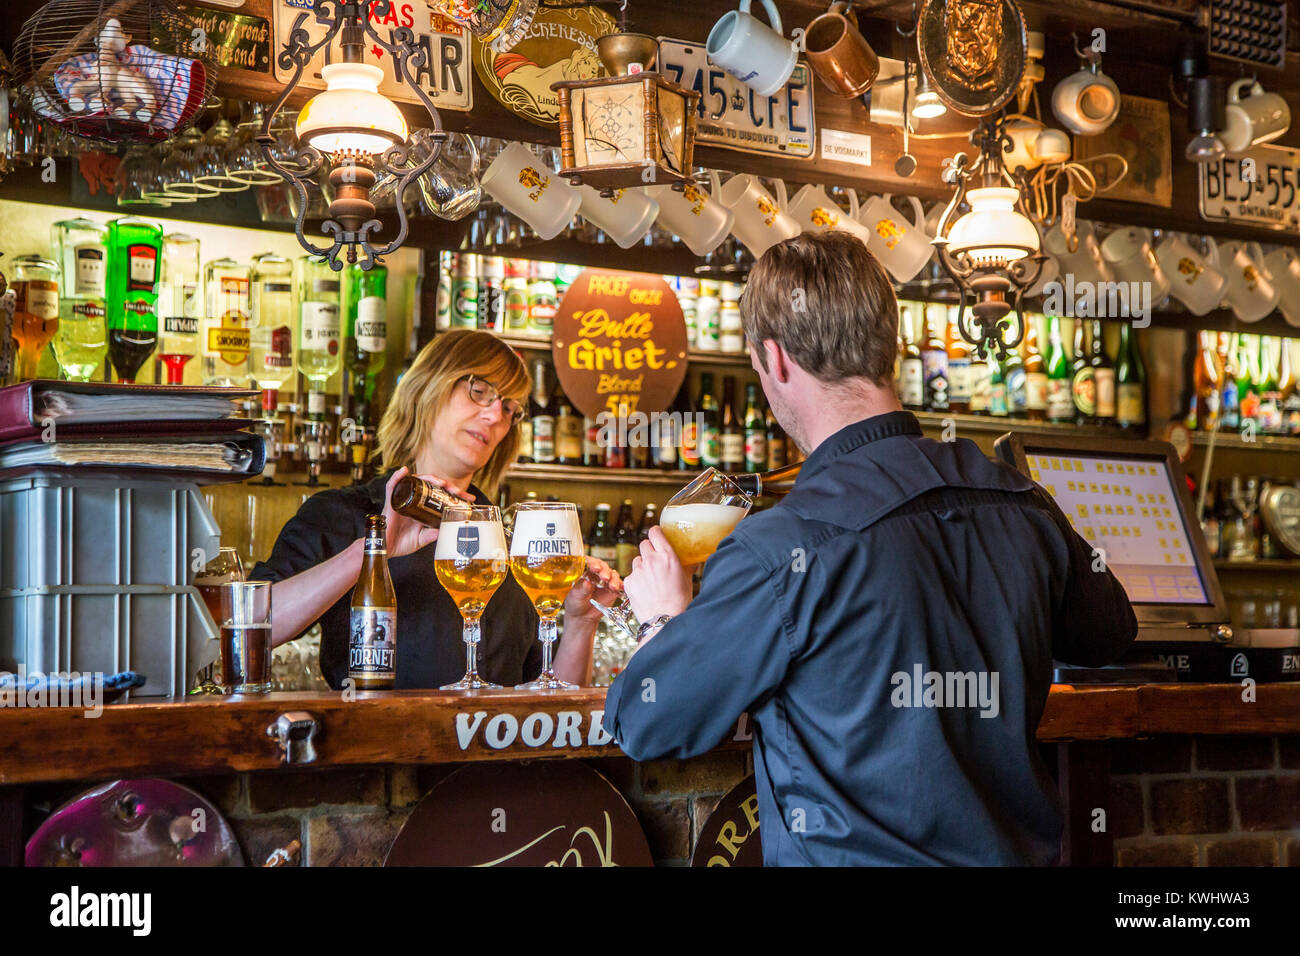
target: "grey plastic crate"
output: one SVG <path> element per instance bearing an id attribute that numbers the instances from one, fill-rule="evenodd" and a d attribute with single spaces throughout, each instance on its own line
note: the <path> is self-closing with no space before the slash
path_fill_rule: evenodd
<path id="1" fill-rule="evenodd" d="M 219 528 L 196 484 L 183 482 L 39 475 L 0 481 L 0 593 L 24 589 L 73 586 L 124 587 L 143 585 L 187 586 L 193 578 L 196 555 L 214 557 L 219 547 Z"/>
<path id="2" fill-rule="evenodd" d="M 146 685 L 131 692 L 133 697 L 183 696 L 197 671 L 216 659 L 218 631 L 196 588 L 141 585 L 121 588 L 73 586 L 0 591 L 0 670 L 12 671 L 22 664 L 28 673 L 66 671 L 116 673 L 130 669 L 147 675 Z"/>

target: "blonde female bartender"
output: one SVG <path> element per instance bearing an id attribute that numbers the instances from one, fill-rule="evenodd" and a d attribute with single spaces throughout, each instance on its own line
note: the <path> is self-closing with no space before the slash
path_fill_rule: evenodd
<path id="1" fill-rule="evenodd" d="M 350 596 L 361 569 L 366 515 L 380 513 L 386 517 L 388 558 L 398 604 L 397 688 L 436 688 L 463 676 L 465 663 L 460 614 L 434 574 L 434 547 L 438 531 L 394 512 L 389 503 L 392 486 L 409 472 L 485 505 L 518 450 L 517 422 L 522 418 L 531 383 L 522 359 L 488 332 L 456 329 L 439 335 L 422 350 L 397 386 L 378 429 L 377 450 L 386 471 L 367 484 L 321 492 L 308 499 L 280 533 L 269 558 L 255 567 L 249 578 L 273 581 L 273 644 L 291 640 L 318 621 L 322 624 L 321 669 L 331 688 L 340 688 L 347 675 Z M 478 667 L 485 678 L 508 687 L 535 678 L 542 670 L 536 611 L 518 584 L 509 576 L 490 601 L 483 617 Z M 588 558 L 589 574 L 579 579 L 565 601 L 565 628 L 555 656 L 555 672 L 562 680 L 589 684 L 593 641 L 599 617 L 589 598 L 612 604 L 622 583 L 615 571 L 598 559 Z"/>

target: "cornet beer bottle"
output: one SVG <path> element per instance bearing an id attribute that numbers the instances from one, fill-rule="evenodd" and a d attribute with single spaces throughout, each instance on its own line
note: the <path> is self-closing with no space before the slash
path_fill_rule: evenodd
<path id="1" fill-rule="evenodd" d="M 358 690 L 385 690 L 394 688 L 396 675 L 396 598 L 387 562 L 385 518 L 381 515 L 368 515 L 364 552 L 359 579 L 352 595 L 349 648 L 349 676 Z"/>

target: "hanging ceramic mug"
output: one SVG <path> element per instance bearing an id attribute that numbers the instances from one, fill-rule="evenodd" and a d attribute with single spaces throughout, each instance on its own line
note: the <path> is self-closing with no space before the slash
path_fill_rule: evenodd
<path id="1" fill-rule="evenodd" d="M 1258 82 L 1249 78 L 1240 78 L 1228 86 L 1224 128 L 1219 134 L 1227 152 L 1234 154 L 1242 153 L 1253 147 L 1279 138 L 1289 129 L 1291 117 L 1289 106 L 1285 98 L 1276 93 L 1266 92 Z M 1249 90 L 1249 96 L 1242 97 L 1243 90 Z"/>
<path id="2" fill-rule="evenodd" d="M 1217 307 L 1223 298 L 1227 280 L 1220 267 L 1220 252 L 1213 239 L 1206 237 L 1209 253 L 1203 256 L 1182 236 L 1171 233 L 1156 248 L 1156 257 L 1170 282 L 1170 294 L 1184 304 L 1193 314 L 1202 315 Z"/>
<path id="3" fill-rule="evenodd" d="M 836 0 L 829 9 L 810 22 L 804 33 L 803 44 L 809 63 L 816 74 L 834 94 L 848 98 L 859 97 L 869 90 L 879 74 L 879 59 L 857 28 L 857 20 L 850 3 Z"/>
<path id="4" fill-rule="evenodd" d="M 688 181 L 680 192 L 669 185 L 646 186 L 646 193 L 659 204 L 658 223 L 682 240 L 696 256 L 706 257 L 723 242 L 731 231 L 734 220 L 734 213 L 714 198 L 718 190 L 715 184 L 712 195 L 696 183 Z"/>
<path id="5" fill-rule="evenodd" d="M 738 10 L 729 11 L 720 18 L 710 31 L 706 43 L 707 56 L 717 65 L 763 96 L 772 96 L 784 86 L 793 72 L 798 56 L 797 42 L 784 38 L 780 16 L 772 0 L 761 0 L 771 23 L 769 27 L 750 14 L 751 0 L 741 0 Z"/>
<path id="6" fill-rule="evenodd" d="M 1073 283 L 1086 282 L 1094 283 L 1111 281 L 1111 273 L 1103 258 L 1091 222 L 1080 220 L 1076 222 L 1077 245 L 1072 250 L 1059 221 L 1044 236 L 1044 249 L 1058 261 L 1061 282 L 1068 282 L 1071 275 Z"/>
<path id="7" fill-rule="evenodd" d="M 1170 281 L 1153 252 L 1150 232 L 1145 229 L 1129 226 L 1114 230 L 1102 242 L 1100 247 L 1103 258 L 1109 267 L 1114 280 L 1121 282 L 1147 284 L 1151 289 L 1150 302 L 1157 302 L 1170 292 Z"/>
<path id="8" fill-rule="evenodd" d="M 786 199 L 784 182 L 776 180 L 779 199 L 773 197 L 753 174 L 737 174 L 719 187 L 715 184 L 715 193 L 720 201 L 734 212 L 732 231 L 757 260 L 772 245 L 798 235 L 801 231 L 797 222 L 785 211 Z"/>
<path id="9" fill-rule="evenodd" d="M 790 201 L 788 212 L 804 232 L 817 232 L 835 229 L 851 233 L 865 243 L 869 243 L 869 230 L 857 220 L 860 210 L 856 194 L 852 189 L 848 190 L 850 211 L 846 214 L 838 204 L 829 198 L 822 187 L 809 184 L 802 187 Z"/>
<path id="10" fill-rule="evenodd" d="M 556 174 L 531 151 L 519 143 L 513 141 L 497 155 L 481 179 L 481 185 L 503 207 L 528 224 L 544 240 L 552 239 L 567 227 L 582 204 L 582 196 L 575 188 Z"/>
<path id="11" fill-rule="evenodd" d="M 1265 268 L 1269 271 L 1279 295 L 1278 306 L 1288 324 L 1300 328 L 1300 256 L 1293 247 L 1282 246 L 1268 254 L 1264 259 Z"/>
<path id="12" fill-rule="evenodd" d="M 1053 90 L 1051 102 L 1054 114 L 1069 131 L 1077 135 L 1092 136 L 1105 131 L 1117 117 L 1121 107 L 1120 93 L 1115 81 L 1101 71 L 1100 55 L 1088 50 L 1085 55 L 1088 65 L 1063 79 Z"/>
<path id="13" fill-rule="evenodd" d="M 602 197 L 599 191 L 588 185 L 576 187 L 581 196 L 580 216 L 604 231 L 620 248 L 629 248 L 639 242 L 649 231 L 659 213 L 659 204 L 638 188 L 615 189 L 612 197 Z"/>
<path id="14" fill-rule="evenodd" d="M 1242 243 L 1234 241 L 1220 245 L 1220 255 L 1227 278 L 1224 301 L 1243 322 L 1255 322 L 1261 320 L 1277 307 L 1279 300 L 1279 293 L 1262 261 L 1262 251 L 1257 243 Z"/>
<path id="15" fill-rule="evenodd" d="M 900 284 L 909 282 L 923 269 L 933 253 L 931 238 L 924 229 L 925 214 L 921 201 L 914 196 L 906 197 L 914 209 L 911 222 L 893 207 L 890 194 L 869 199 L 861 208 L 859 220 L 869 231 L 868 248 Z"/>

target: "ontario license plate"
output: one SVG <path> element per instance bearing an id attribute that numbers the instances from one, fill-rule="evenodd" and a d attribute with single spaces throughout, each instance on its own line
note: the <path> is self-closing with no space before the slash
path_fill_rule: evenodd
<path id="1" fill-rule="evenodd" d="M 796 158 L 811 158 L 815 139 L 812 80 L 808 65 L 798 62 L 788 83 L 773 96 L 763 97 L 722 69 L 709 61 L 704 45 L 660 37 L 658 62 L 661 73 L 674 82 L 700 93 L 697 141 L 742 151 Z"/>
<path id="2" fill-rule="evenodd" d="M 1253 148 L 1240 157 L 1226 157 L 1199 165 L 1200 213 L 1205 220 L 1253 224 L 1293 232 L 1300 232 L 1300 150 L 1266 145 Z"/>

